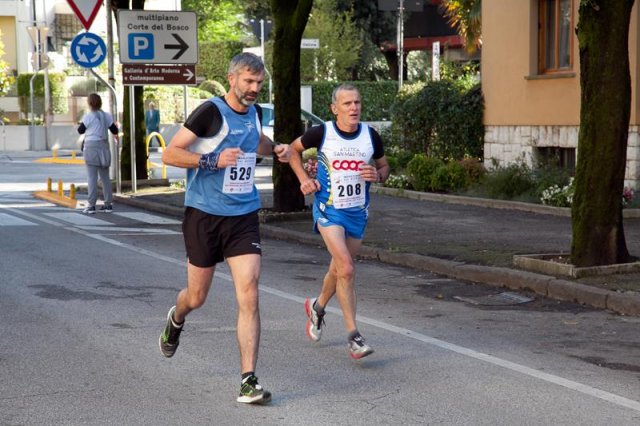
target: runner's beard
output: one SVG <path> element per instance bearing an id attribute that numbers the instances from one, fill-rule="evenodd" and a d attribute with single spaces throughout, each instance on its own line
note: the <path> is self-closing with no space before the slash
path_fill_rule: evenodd
<path id="1" fill-rule="evenodd" d="M 253 92 L 242 92 L 238 89 L 236 87 L 235 94 L 241 104 L 248 107 L 255 104 L 257 100 L 257 93 Z M 250 94 L 253 98 L 254 99 L 247 99 L 247 98 Z"/>

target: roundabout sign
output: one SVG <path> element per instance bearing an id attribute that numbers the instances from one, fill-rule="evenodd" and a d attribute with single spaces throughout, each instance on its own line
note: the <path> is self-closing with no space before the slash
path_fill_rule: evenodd
<path id="1" fill-rule="evenodd" d="M 71 46 L 71 55 L 73 60 L 80 66 L 86 68 L 93 68 L 98 66 L 105 60 L 107 53 L 105 42 L 97 35 L 89 32 L 78 34 L 72 41 Z"/>

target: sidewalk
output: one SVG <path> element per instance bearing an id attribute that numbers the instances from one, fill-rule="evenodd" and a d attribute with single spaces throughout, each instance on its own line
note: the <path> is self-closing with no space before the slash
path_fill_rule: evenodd
<path id="1" fill-rule="evenodd" d="M 521 254 L 556 253 L 569 251 L 571 242 L 571 223 L 567 210 L 557 209 L 536 205 L 401 191 L 385 188 L 373 188 L 369 223 L 360 257 L 436 273 L 458 279 L 517 290 L 527 290 L 549 298 L 577 303 L 622 314 L 640 316 L 640 273 L 632 273 L 571 279 L 537 274 L 516 269 L 513 265 L 513 255 Z M 311 244 L 322 244 L 320 237 L 312 232 L 311 213 L 273 214 L 266 212 L 261 230 L 263 237 L 282 239 Z M 171 215 L 182 216 L 183 192 L 165 193 L 150 192 L 117 197 L 116 201 Z M 631 255 L 640 256 L 640 219 L 631 214 L 624 219 L 625 235 Z M 265 189 L 261 194 L 264 208 L 271 208 L 271 192 Z"/>

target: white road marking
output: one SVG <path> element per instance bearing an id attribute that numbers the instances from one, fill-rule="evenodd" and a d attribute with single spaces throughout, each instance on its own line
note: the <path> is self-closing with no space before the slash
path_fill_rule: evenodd
<path id="1" fill-rule="evenodd" d="M 580 393 L 640 412 L 640 402 L 577 382 L 544 372 L 468 348 L 438 339 L 404 328 L 366 317 L 358 315 L 357 320 L 384 330 L 416 340 L 449 351 L 497 366 L 534 378 L 566 388 Z M 91 234 L 83 230 L 75 228 L 67 228 L 71 231 L 113 245 L 166 262 L 186 267 L 185 259 L 180 260 L 114 240 L 101 235 Z M 261 285 L 260 290 L 266 293 L 302 304 L 305 299 L 287 292 Z M 46 220 L 32 214 L 12 209 L 8 209 L 14 213 L 57 226 L 63 226 L 62 224 Z M 231 275 L 216 271 L 216 277 L 232 282 Z M 326 306 L 326 310 L 337 315 L 342 315 L 339 309 Z"/>
<path id="2" fill-rule="evenodd" d="M 146 223 L 153 224 L 159 224 L 178 225 L 183 222 L 177 220 L 154 215 L 148 213 L 140 212 L 114 212 L 114 215 L 122 216 L 123 217 Z"/>
<path id="3" fill-rule="evenodd" d="M 47 213 L 44 214 L 55 219 L 63 221 L 73 225 L 77 225 L 82 226 L 82 225 L 97 226 L 101 225 L 106 226 L 112 225 L 110 222 L 101 220 L 96 218 L 91 215 L 86 215 L 79 212 L 71 212 Z"/>
<path id="4" fill-rule="evenodd" d="M 38 226 L 38 224 L 19 218 L 15 216 L 4 213 L 0 213 L 0 226 Z"/>
<path id="5" fill-rule="evenodd" d="M 78 226 L 76 227 L 87 231 L 98 232 L 105 233 L 103 232 L 116 233 L 143 234 L 166 234 L 170 235 L 181 234 L 181 232 L 176 232 L 176 231 L 158 228 L 132 228 L 128 227 L 108 226 Z"/>

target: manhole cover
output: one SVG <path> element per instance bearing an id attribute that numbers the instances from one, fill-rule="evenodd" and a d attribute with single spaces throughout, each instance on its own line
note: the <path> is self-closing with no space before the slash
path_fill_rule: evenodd
<path id="1" fill-rule="evenodd" d="M 505 306 L 522 304 L 531 302 L 535 299 L 533 298 L 521 295 L 517 293 L 509 292 L 502 292 L 502 293 L 483 296 L 475 297 L 454 296 L 453 298 L 461 301 L 475 305 L 490 306 Z"/>

